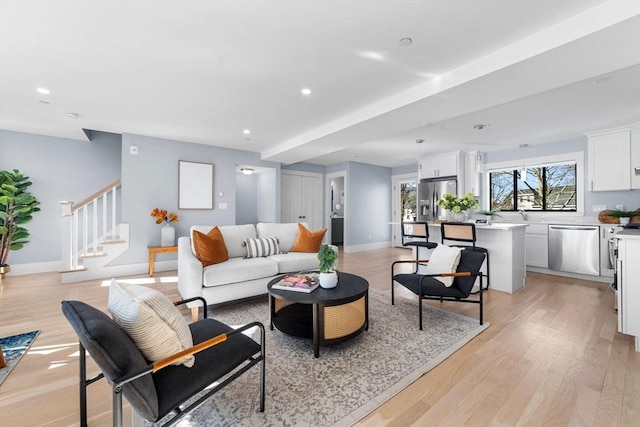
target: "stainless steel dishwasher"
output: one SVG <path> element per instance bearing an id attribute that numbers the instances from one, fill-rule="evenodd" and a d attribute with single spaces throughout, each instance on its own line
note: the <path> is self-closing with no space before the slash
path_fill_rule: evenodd
<path id="1" fill-rule="evenodd" d="M 600 274 L 600 249 L 599 226 L 580 226 L 558 225 L 549 225 L 548 241 L 549 249 L 548 253 L 549 259 L 549 269 L 553 270 L 597 276 Z"/>

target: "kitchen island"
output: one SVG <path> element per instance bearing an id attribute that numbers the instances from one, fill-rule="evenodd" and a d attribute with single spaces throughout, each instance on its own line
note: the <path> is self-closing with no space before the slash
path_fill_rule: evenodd
<path id="1" fill-rule="evenodd" d="M 526 224 L 506 223 L 493 223 L 489 225 L 481 224 L 476 224 L 476 246 L 483 247 L 489 251 L 490 257 L 490 271 L 491 275 L 490 288 L 496 290 L 509 293 L 514 293 L 525 285 L 526 270 L 525 253 L 525 232 Z M 440 224 L 430 223 L 429 228 L 430 241 L 441 243 Z M 420 247 L 419 255 L 421 259 L 428 259 L 431 251 Z M 458 242 L 449 241 L 448 245 L 454 245 Z"/>

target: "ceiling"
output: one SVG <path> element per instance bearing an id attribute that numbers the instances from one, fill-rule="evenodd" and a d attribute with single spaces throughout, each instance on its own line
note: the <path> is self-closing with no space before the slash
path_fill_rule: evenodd
<path id="1" fill-rule="evenodd" d="M 286 163 L 305 162 L 322 165 L 353 161 L 392 167 L 410 164 L 422 156 L 458 150 L 485 152 L 579 137 L 585 132 L 640 122 L 640 0 L 580 1 L 537 0 L 321 1 L 14 1 L 0 0 L 0 129 L 86 140 L 84 129 L 136 134 L 259 152 L 264 160 Z M 313 90 L 309 96 L 300 93 L 305 86 Z M 399 42 L 404 37 L 413 40 L 409 46 Z M 50 90 L 48 95 L 37 93 L 38 87 Z M 489 125 L 476 131 L 476 124 Z"/>

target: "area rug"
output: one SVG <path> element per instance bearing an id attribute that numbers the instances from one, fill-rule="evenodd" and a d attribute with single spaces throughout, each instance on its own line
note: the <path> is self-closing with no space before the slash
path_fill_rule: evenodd
<path id="1" fill-rule="evenodd" d="M 395 306 L 390 305 L 390 297 L 378 291 L 370 290 L 370 322 L 369 329 L 353 339 L 337 345 L 321 347 L 319 359 L 314 358 L 312 341 L 288 336 L 277 330 L 268 330 L 268 306 L 266 300 L 213 309 L 208 315 L 231 325 L 239 325 L 258 319 L 265 325 L 267 362 L 266 373 L 266 411 L 259 413 L 259 370 L 255 368 L 215 395 L 207 402 L 180 421 L 179 426 L 346 426 L 354 423 L 444 360 L 488 327 L 488 323 L 480 326 L 477 320 L 424 305 L 424 331 L 418 330 L 418 312 L 417 301 L 397 297 Z"/>
<path id="2" fill-rule="evenodd" d="M 0 338 L 0 346 L 4 355 L 7 366 L 0 369 L 0 386 L 13 368 L 14 368 L 35 339 L 39 332 L 38 330 L 2 338 Z"/>

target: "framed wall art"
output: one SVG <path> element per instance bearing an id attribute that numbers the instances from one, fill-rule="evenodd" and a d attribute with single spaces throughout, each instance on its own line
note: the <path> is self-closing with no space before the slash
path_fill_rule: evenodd
<path id="1" fill-rule="evenodd" d="M 213 209 L 213 164 L 208 163 L 192 162 L 179 160 L 179 190 L 178 195 L 179 199 L 178 204 L 178 209 Z"/>

